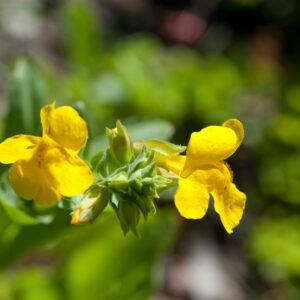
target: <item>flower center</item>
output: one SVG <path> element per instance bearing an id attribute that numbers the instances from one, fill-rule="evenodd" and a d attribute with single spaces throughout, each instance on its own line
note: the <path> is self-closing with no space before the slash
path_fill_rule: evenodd
<path id="1" fill-rule="evenodd" d="M 48 141 L 44 138 L 43 138 L 40 143 L 37 150 L 37 165 L 40 170 L 42 168 L 42 164 L 45 159 L 45 157 L 46 153 L 51 146 L 49 141 Z"/>

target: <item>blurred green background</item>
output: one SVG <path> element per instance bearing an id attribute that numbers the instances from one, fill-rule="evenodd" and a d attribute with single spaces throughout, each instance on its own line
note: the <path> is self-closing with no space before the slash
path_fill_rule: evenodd
<path id="1" fill-rule="evenodd" d="M 135 140 L 151 138 L 166 139 L 185 146 L 191 133 L 207 125 L 220 124 L 230 117 L 239 118 L 245 125 L 246 137 L 242 146 L 229 162 L 234 172 L 236 185 L 249 196 L 245 213 L 240 225 L 231 236 L 227 235 L 212 208 L 202 221 L 188 221 L 180 218 L 172 202 L 172 193 L 164 194 L 157 204 L 159 212 L 147 222 L 142 224 L 140 241 L 131 235 L 124 238 L 116 219 L 108 213 L 101 216 L 92 226 L 72 227 L 63 202 L 58 209 L 44 210 L 35 216 L 30 204 L 19 202 L 8 186 L 6 178 L 7 166 L 1 166 L 0 217 L 0 300 L 68 299 L 73 300 L 114 299 L 189 300 L 300 299 L 300 41 L 300 3 L 296 0 L 67 0 L 0 0 L 0 140 L 17 133 L 40 134 L 41 129 L 39 115 L 40 107 L 55 100 L 58 105 L 71 104 L 88 120 L 91 141 L 82 154 L 88 161 L 96 151 L 105 148 L 105 127 L 113 127 L 117 119 L 121 119 Z"/>

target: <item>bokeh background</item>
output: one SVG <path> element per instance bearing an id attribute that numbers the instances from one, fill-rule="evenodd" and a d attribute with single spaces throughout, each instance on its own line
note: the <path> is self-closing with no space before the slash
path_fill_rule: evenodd
<path id="1" fill-rule="evenodd" d="M 141 226 L 141 240 L 129 235 L 125 239 L 114 216 L 105 212 L 93 225 L 80 227 L 71 226 L 63 205 L 54 211 L 44 210 L 34 217 L 29 204 L 20 204 L 7 184 L 6 173 L 7 167 L 1 166 L 0 213 L 0 299 L 41 300 L 99 300 L 239 300 L 250 299 L 273 300 L 300 299 L 300 7 L 298 0 L 33 0 L 0 0 L 0 133 L 1 139 L 18 133 L 39 134 L 41 130 L 39 114 L 40 107 L 55 100 L 59 104 L 70 104 L 80 111 L 89 123 L 91 141 L 83 154 L 88 161 L 96 151 L 105 148 L 105 127 L 114 127 L 116 119 L 121 119 L 135 140 L 151 138 L 165 139 L 185 145 L 191 133 L 211 124 L 220 124 L 228 118 L 237 117 L 245 124 L 246 137 L 242 146 L 229 162 L 234 172 L 236 185 L 248 195 L 247 206 L 241 224 L 231 236 L 225 232 L 216 213 L 211 208 L 203 221 L 184 221 L 178 214 L 172 202 L 172 191 L 163 195 L 157 202 L 158 213 Z"/>

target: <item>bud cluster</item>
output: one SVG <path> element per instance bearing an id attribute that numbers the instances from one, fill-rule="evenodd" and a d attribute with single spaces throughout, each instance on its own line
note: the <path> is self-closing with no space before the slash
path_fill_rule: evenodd
<path id="1" fill-rule="evenodd" d="M 144 144 L 134 148 L 132 141 L 125 127 L 118 121 L 115 129 L 107 129 L 106 133 L 108 140 L 109 147 L 106 151 L 99 153 L 93 158 L 92 163 L 93 170 L 97 178 L 94 184 L 85 194 L 73 212 L 72 219 L 72 224 L 83 224 L 91 222 L 102 212 L 107 205 L 110 205 L 116 213 L 122 229 L 125 234 L 131 231 L 136 235 L 138 235 L 137 227 L 142 215 L 146 220 L 149 213 L 155 213 L 155 208 L 154 199 L 160 198 L 157 193 L 173 185 L 177 178 L 162 176 L 158 168 L 155 156 L 156 152 L 151 149 Z"/>

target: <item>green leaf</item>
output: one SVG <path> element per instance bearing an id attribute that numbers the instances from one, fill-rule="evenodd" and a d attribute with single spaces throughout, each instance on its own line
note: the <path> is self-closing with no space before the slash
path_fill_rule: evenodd
<path id="1" fill-rule="evenodd" d="M 61 231 L 69 229 L 67 227 L 71 227 L 70 222 L 70 216 L 66 214 L 66 212 L 62 210 L 57 210 L 54 219 L 51 223 L 47 224 L 34 224 L 31 226 L 25 226 L 21 227 L 19 233 L 12 242 L 8 244 L 3 246 L 0 250 L 0 268 L 7 267 L 11 263 L 18 258 L 27 251 L 50 240 L 52 240 L 58 236 Z"/>
<path id="2" fill-rule="evenodd" d="M 46 87 L 41 75 L 34 64 L 30 61 L 26 59 L 20 59 L 16 63 L 12 78 L 9 97 L 10 103 L 10 110 L 6 122 L 6 128 L 5 135 L 10 136 L 22 132 L 29 134 L 35 134 L 40 125 L 40 120 L 39 113 L 40 109 L 45 103 L 47 96 Z"/>
<path id="3" fill-rule="evenodd" d="M 0 199 L 0 203 L 6 213 L 12 220 L 13 221 L 21 225 L 34 225 L 38 223 L 36 219 L 17 208 L 10 205 L 4 200 L 1 197 Z"/>
<path id="4" fill-rule="evenodd" d="M 64 235 L 59 244 L 62 253 L 67 253 L 68 261 L 64 264 L 65 284 L 65 289 L 68 299 L 76 300 L 89 299 L 98 299 L 109 300 L 121 299 L 124 300 L 135 300 L 150 299 L 153 294 L 157 291 L 162 283 L 163 279 L 160 261 L 162 256 L 164 256 L 175 242 L 175 238 L 178 231 L 178 223 L 173 212 L 166 210 L 162 210 L 159 215 L 149 219 L 148 223 L 142 222 L 140 227 L 141 235 L 141 240 L 137 239 L 131 234 L 124 239 L 115 221 L 111 218 L 103 218 L 92 226 L 88 226 L 76 231 L 76 235 Z M 93 261 L 91 264 L 91 257 Z"/>

